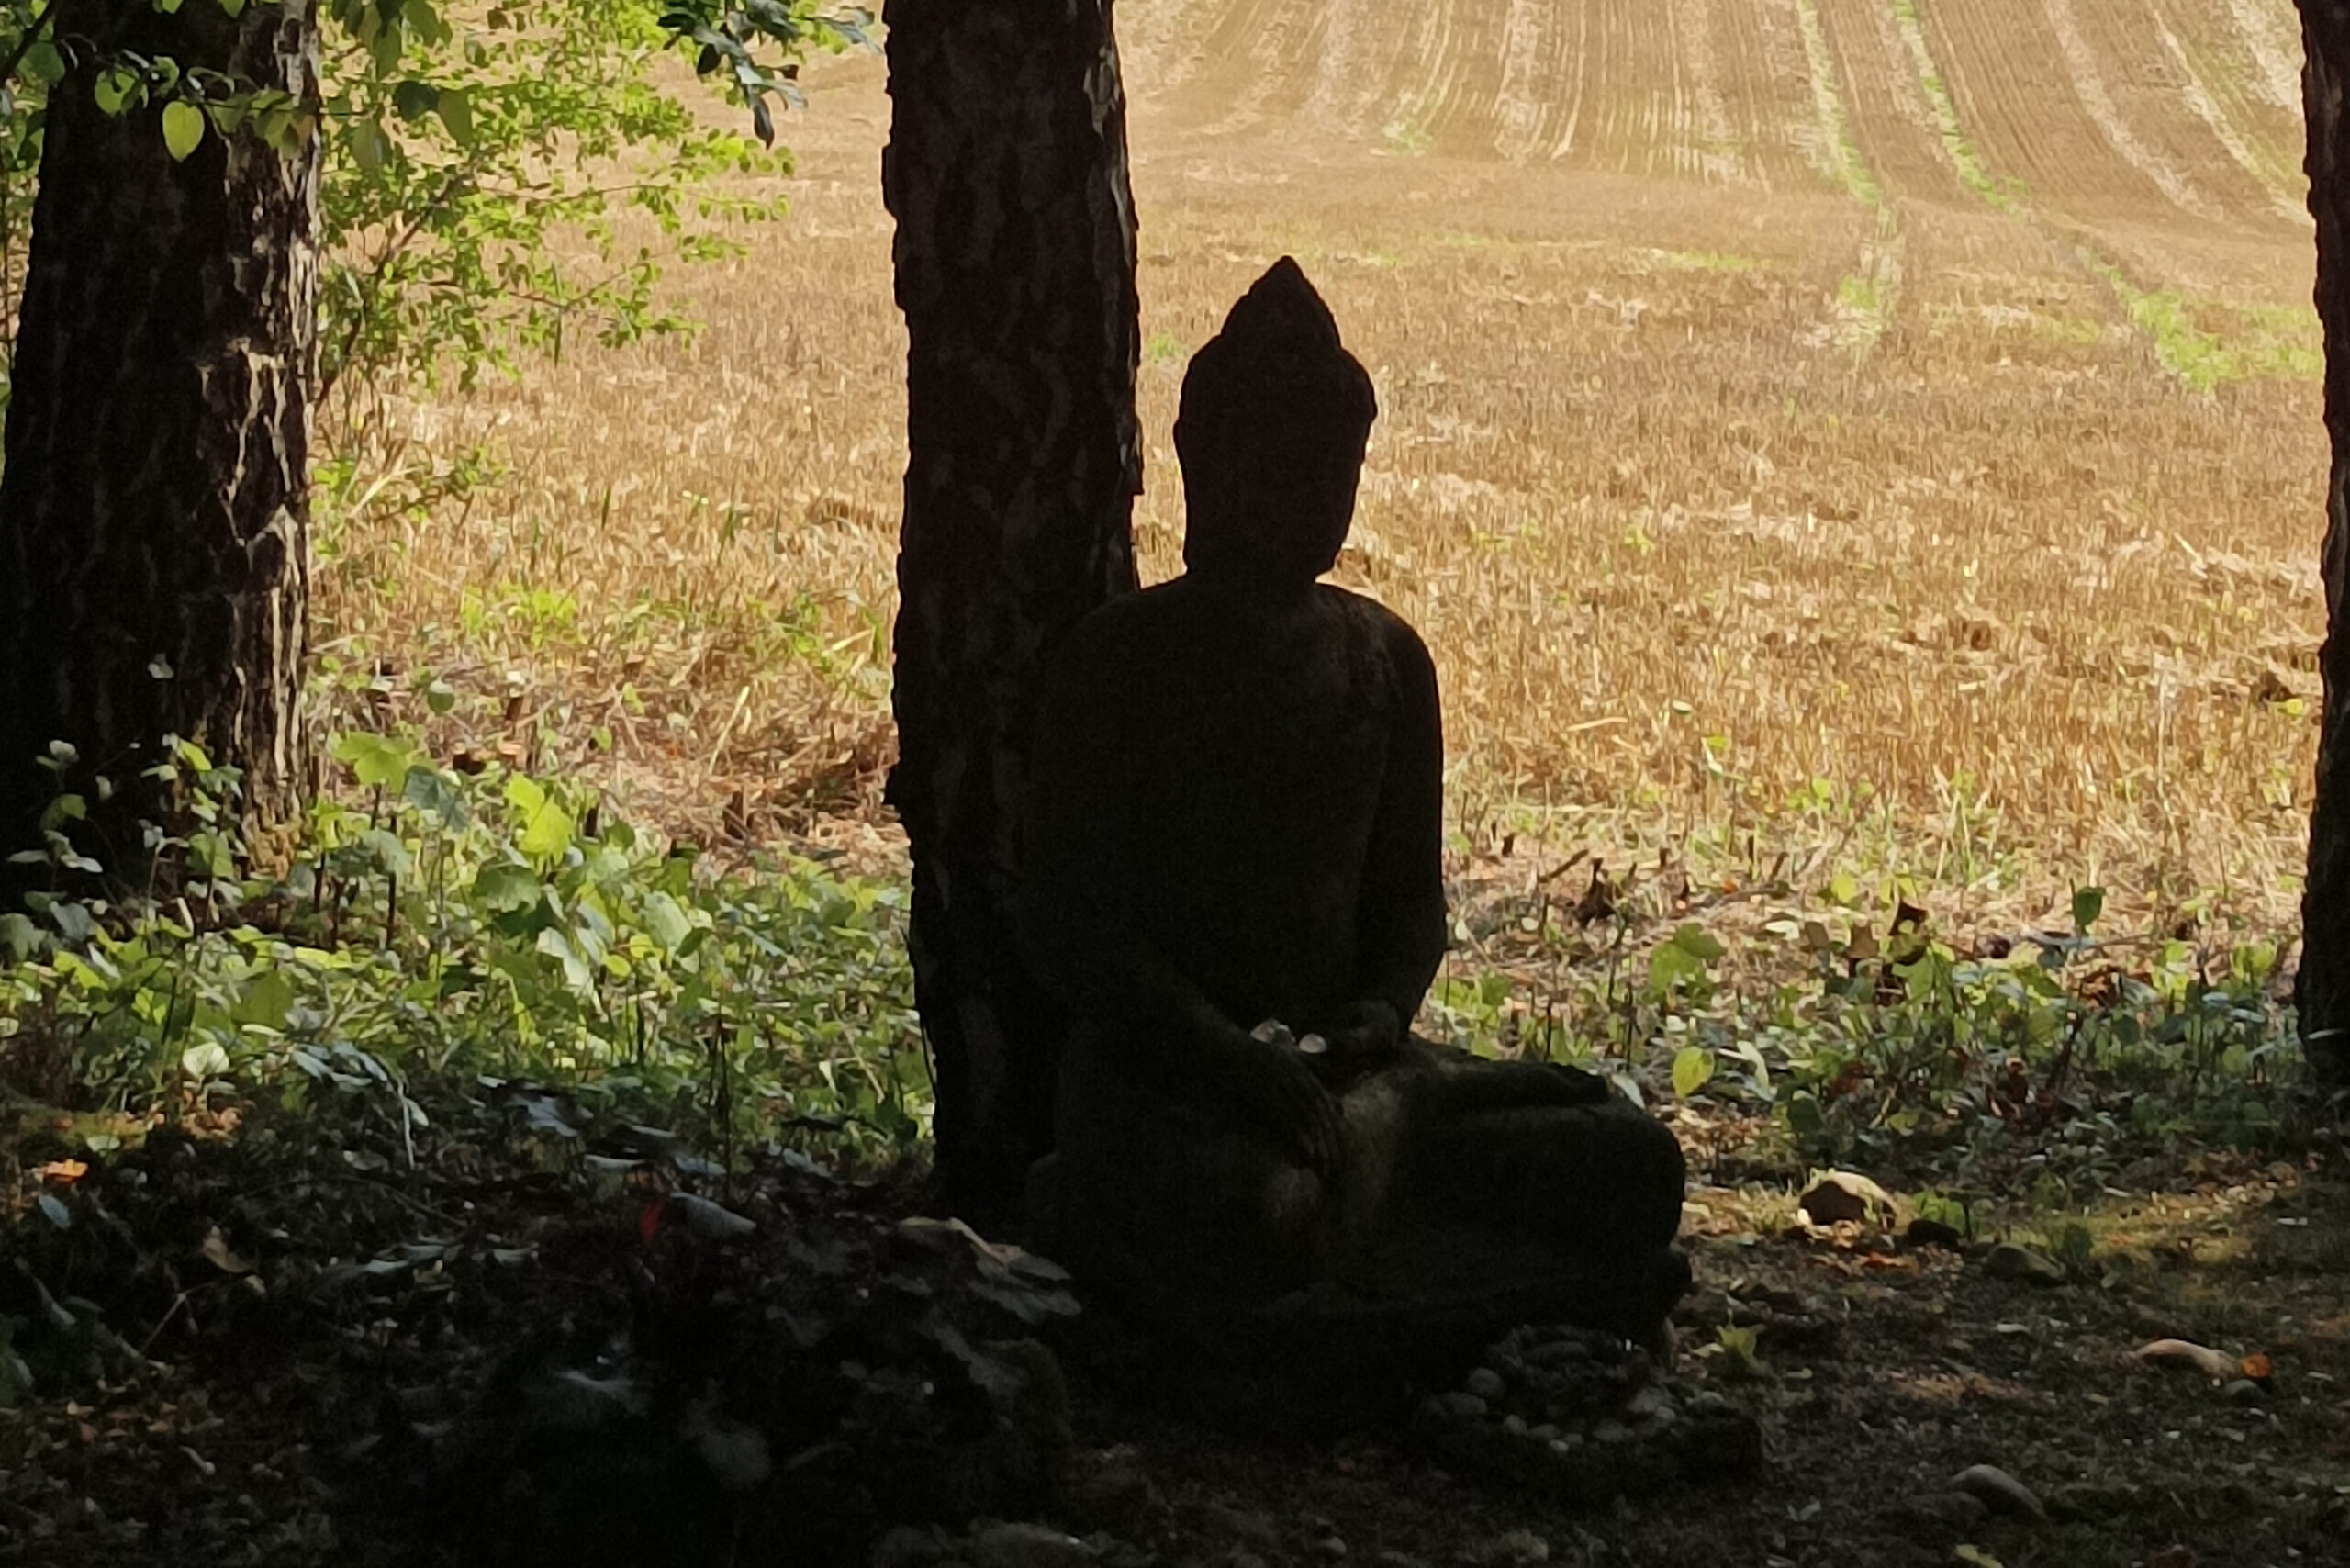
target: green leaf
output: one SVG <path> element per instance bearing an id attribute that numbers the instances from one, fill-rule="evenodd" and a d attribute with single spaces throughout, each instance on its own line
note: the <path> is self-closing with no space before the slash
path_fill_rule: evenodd
<path id="1" fill-rule="evenodd" d="M 207 1041 L 187 1047 L 182 1054 L 180 1060 L 182 1071 L 190 1078 L 205 1080 L 225 1076 L 230 1069 L 230 1060 L 225 1049 L 217 1043 Z"/>
<path id="2" fill-rule="evenodd" d="M 665 949 L 674 953 L 685 943 L 693 929 L 690 920 L 677 901 L 666 893 L 655 892 L 644 899 L 641 913 L 643 928 Z"/>
<path id="3" fill-rule="evenodd" d="M 484 907 L 496 913 L 508 913 L 528 908 L 539 901 L 543 886 L 537 875 L 526 867 L 509 861 L 487 865 L 477 873 L 473 885 L 473 897 Z"/>
<path id="4" fill-rule="evenodd" d="M 282 971 L 273 968 L 260 971 L 239 999 L 230 1015 L 239 1025 L 262 1028 L 274 1033 L 284 1031 L 296 998 L 293 986 Z"/>
<path id="5" fill-rule="evenodd" d="M 407 78 L 394 89 L 393 101 L 395 110 L 405 120 L 416 120 L 434 112 L 440 101 L 440 91 L 430 84 L 415 78 Z"/>
<path id="6" fill-rule="evenodd" d="M 2101 914 L 2105 895 L 2102 887 L 2084 887 L 2075 890 L 2072 899 L 2072 914 L 2076 930 L 2086 935 Z"/>
<path id="7" fill-rule="evenodd" d="M 1673 1085 L 1677 1097 L 1687 1099 L 1707 1084 L 1714 1074 L 1715 1065 L 1712 1053 L 1701 1047 L 1689 1046 L 1677 1052 L 1672 1070 Z"/>
<path id="8" fill-rule="evenodd" d="M 360 784 L 369 788 L 386 788 L 399 784 L 420 758 L 412 745 L 389 737 L 354 730 L 337 737 L 330 749 L 334 757 L 351 767 Z"/>
<path id="9" fill-rule="evenodd" d="M 1708 965 L 1722 958 L 1726 953 L 1725 945 L 1695 923 L 1686 923 L 1680 927 L 1673 939 L 1673 946 L 1698 960 L 1702 964 Z"/>
<path id="10" fill-rule="evenodd" d="M 206 118 L 202 109 L 184 99 L 176 99 L 165 106 L 162 112 L 162 128 L 167 151 L 174 161 L 184 161 L 193 153 L 202 142 L 206 129 Z"/>
<path id="11" fill-rule="evenodd" d="M 569 813 L 552 801 L 543 799 L 527 815 L 520 825 L 516 845 L 524 855 L 536 860 L 548 861 L 560 857 L 574 844 L 575 823 Z"/>
<path id="12" fill-rule="evenodd" d="M 27 47 L 23 64 L 28 73 L 43 84 L 52 84 L 65 77 L 67 68 L 62 54 L 49 39 L 41 39 Z"/>
<path id="13" fill-rule="evenodd" d="M 469 148 L 474 145 L 476 138 L 470 95 L 463 89 L 444 88 L 439 93 L 436 109 L 453 140 L 461 147 Z"/>

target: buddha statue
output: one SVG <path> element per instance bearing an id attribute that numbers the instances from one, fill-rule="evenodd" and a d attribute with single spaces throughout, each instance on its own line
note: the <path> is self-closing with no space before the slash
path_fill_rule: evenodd
<path id="1" fill-rule="evenodd" d="M 1188 367 L 1175 431 L 1187 511 L 1183 576 L 1094 610 L 1047 662 L 1033 741 L 1018 928 L 1029 964 L 1075 1021 L 1059 1067 L 1055 1152 L 1031 1175 L 1031 1241 L 1090 1284 L 1135 1303 L 1246 1309 L 1295 1296 L 1396 1303 L 1490 1298 L 1505 1310 L 1654 1338 L 1687 1272 L 1673 1245 L 1683 1199 L 1684 1159 L 1671 1133 L 1589 1073 L 1543 1062 L 1482 1060 L 1410 1033 L 1448 942 L 1441 870 L 1443 731 L 1430 654 L 1411 626 L 1371 599 L 1322 583 L 1347 537 L 1376 404 L 1372 384 L 1301 269 L 1285 258 L 1256 283 Z"/>

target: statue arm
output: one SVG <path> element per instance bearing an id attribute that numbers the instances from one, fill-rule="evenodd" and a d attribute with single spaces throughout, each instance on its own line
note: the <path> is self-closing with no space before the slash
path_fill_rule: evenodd
<path id="1" fill-rule="evenodd" d="M 1226 1033 L 1245 1038 L 1245 1027 L 1225 1017 L 1134 923 L 1138 878 L 1125 837 L 1133 763 L 1104 720 L 1121 711 L 1128 699 L 1095 689 L 1065 658 L 1047 677 L 1031 752 L 1032 768 L 1025 805 L 1023 879 L 1016 917 L 1023 956 L 1059 1002 L 1082 1017 L 1149 1020 L 1156 1027 L 1118 1031 L 1141 1049 L 1185 1038 L 1211 1039 Z"/>
<path id="2" fill-rule="evenodd" d="M 1398 1036 L 1408 1029 L 1441 962 L 1449 931 L 1441 867 L 1443 741 L 1439 695 L 1432 659 L 1417 635 L 1399 621 L 1390 632 L 1398 701 L 1393 740 L 1372 826 L 1358 924 L 1360 990 L 1366 1002 L 1393 1009 Z"/>

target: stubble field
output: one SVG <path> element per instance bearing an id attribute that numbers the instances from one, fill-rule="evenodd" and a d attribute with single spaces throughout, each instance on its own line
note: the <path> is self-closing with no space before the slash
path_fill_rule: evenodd
<path id="1" fill-rule="evenodd" d="M 1284 252 L 1302 259 L 1377 380 L 1382 411 L 1340 581 L 1377 595 L 1422 628 L 1443 675 L 1461 868 L 1523 884 L 1580 850 L 1652 861 L 1661 848 L 1713 879 L 1903 875 L 1958 916 L 2036 918 L 2077 882 L 2103 882 L 2154 917 L 2290 924 L 2314 741 L 2323 454 L 2300 151 L 2299 42 L 2288 0 L 1131 0 L 1121 9 L 1143 253 L 1146 572 L 1174 571 L 1181 510 L 1169 431 L 1183 364 L 1256 273 Z M 412 409 L 419 450 L 487 439 L 513 472 L 470 505 L 345 528 L 330 541 L 321 634 L 330 654 L 478 694 L 479 728 L 522 719 L 660 816 L 707 835 L 890 843 L 877 801 L 889 754 L 887 636 L 902 442 L 902 355 L 877 174 L 889 116 L 879 60 L 812 64 L 787 222 L 746 231 L 747 257 L 675 276 L 707 330 L 695 344 L 578 350 L 508 383 Z"/>

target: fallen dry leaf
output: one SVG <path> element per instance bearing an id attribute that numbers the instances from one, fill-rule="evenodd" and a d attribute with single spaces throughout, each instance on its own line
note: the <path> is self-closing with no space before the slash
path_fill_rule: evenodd
<path id="1" fill-rule="evenodd" d="M 2220 1351 L 2183 1339 L 2165 1338 L 2153 1341 L 2131 1353 L 2130 1359 L 2145 1364 L 2196 1371 L 2212 1378 L 2227 1378 L 2238 1375 L 2239 1366 L 2237 1360 Z"/>
<path id="2" fill-rule="evenodd" d="M 252 1272 L 252 1265 L 230 1249 L 218 1226 L 209 1228 L 199 1249 L 201 1255 L 221 1271 L 231 1275 L 244 1275 Z"/>
<path id="3" fill-rule="evenodd" d="M 71 1159 L 46 1163 L 39 1168 L 39 1174 L 43 1181 L 54 1184 L 70 1186 L 83 1179 L 88 1172 L 89 1168 L 85 1162 Z"/>

